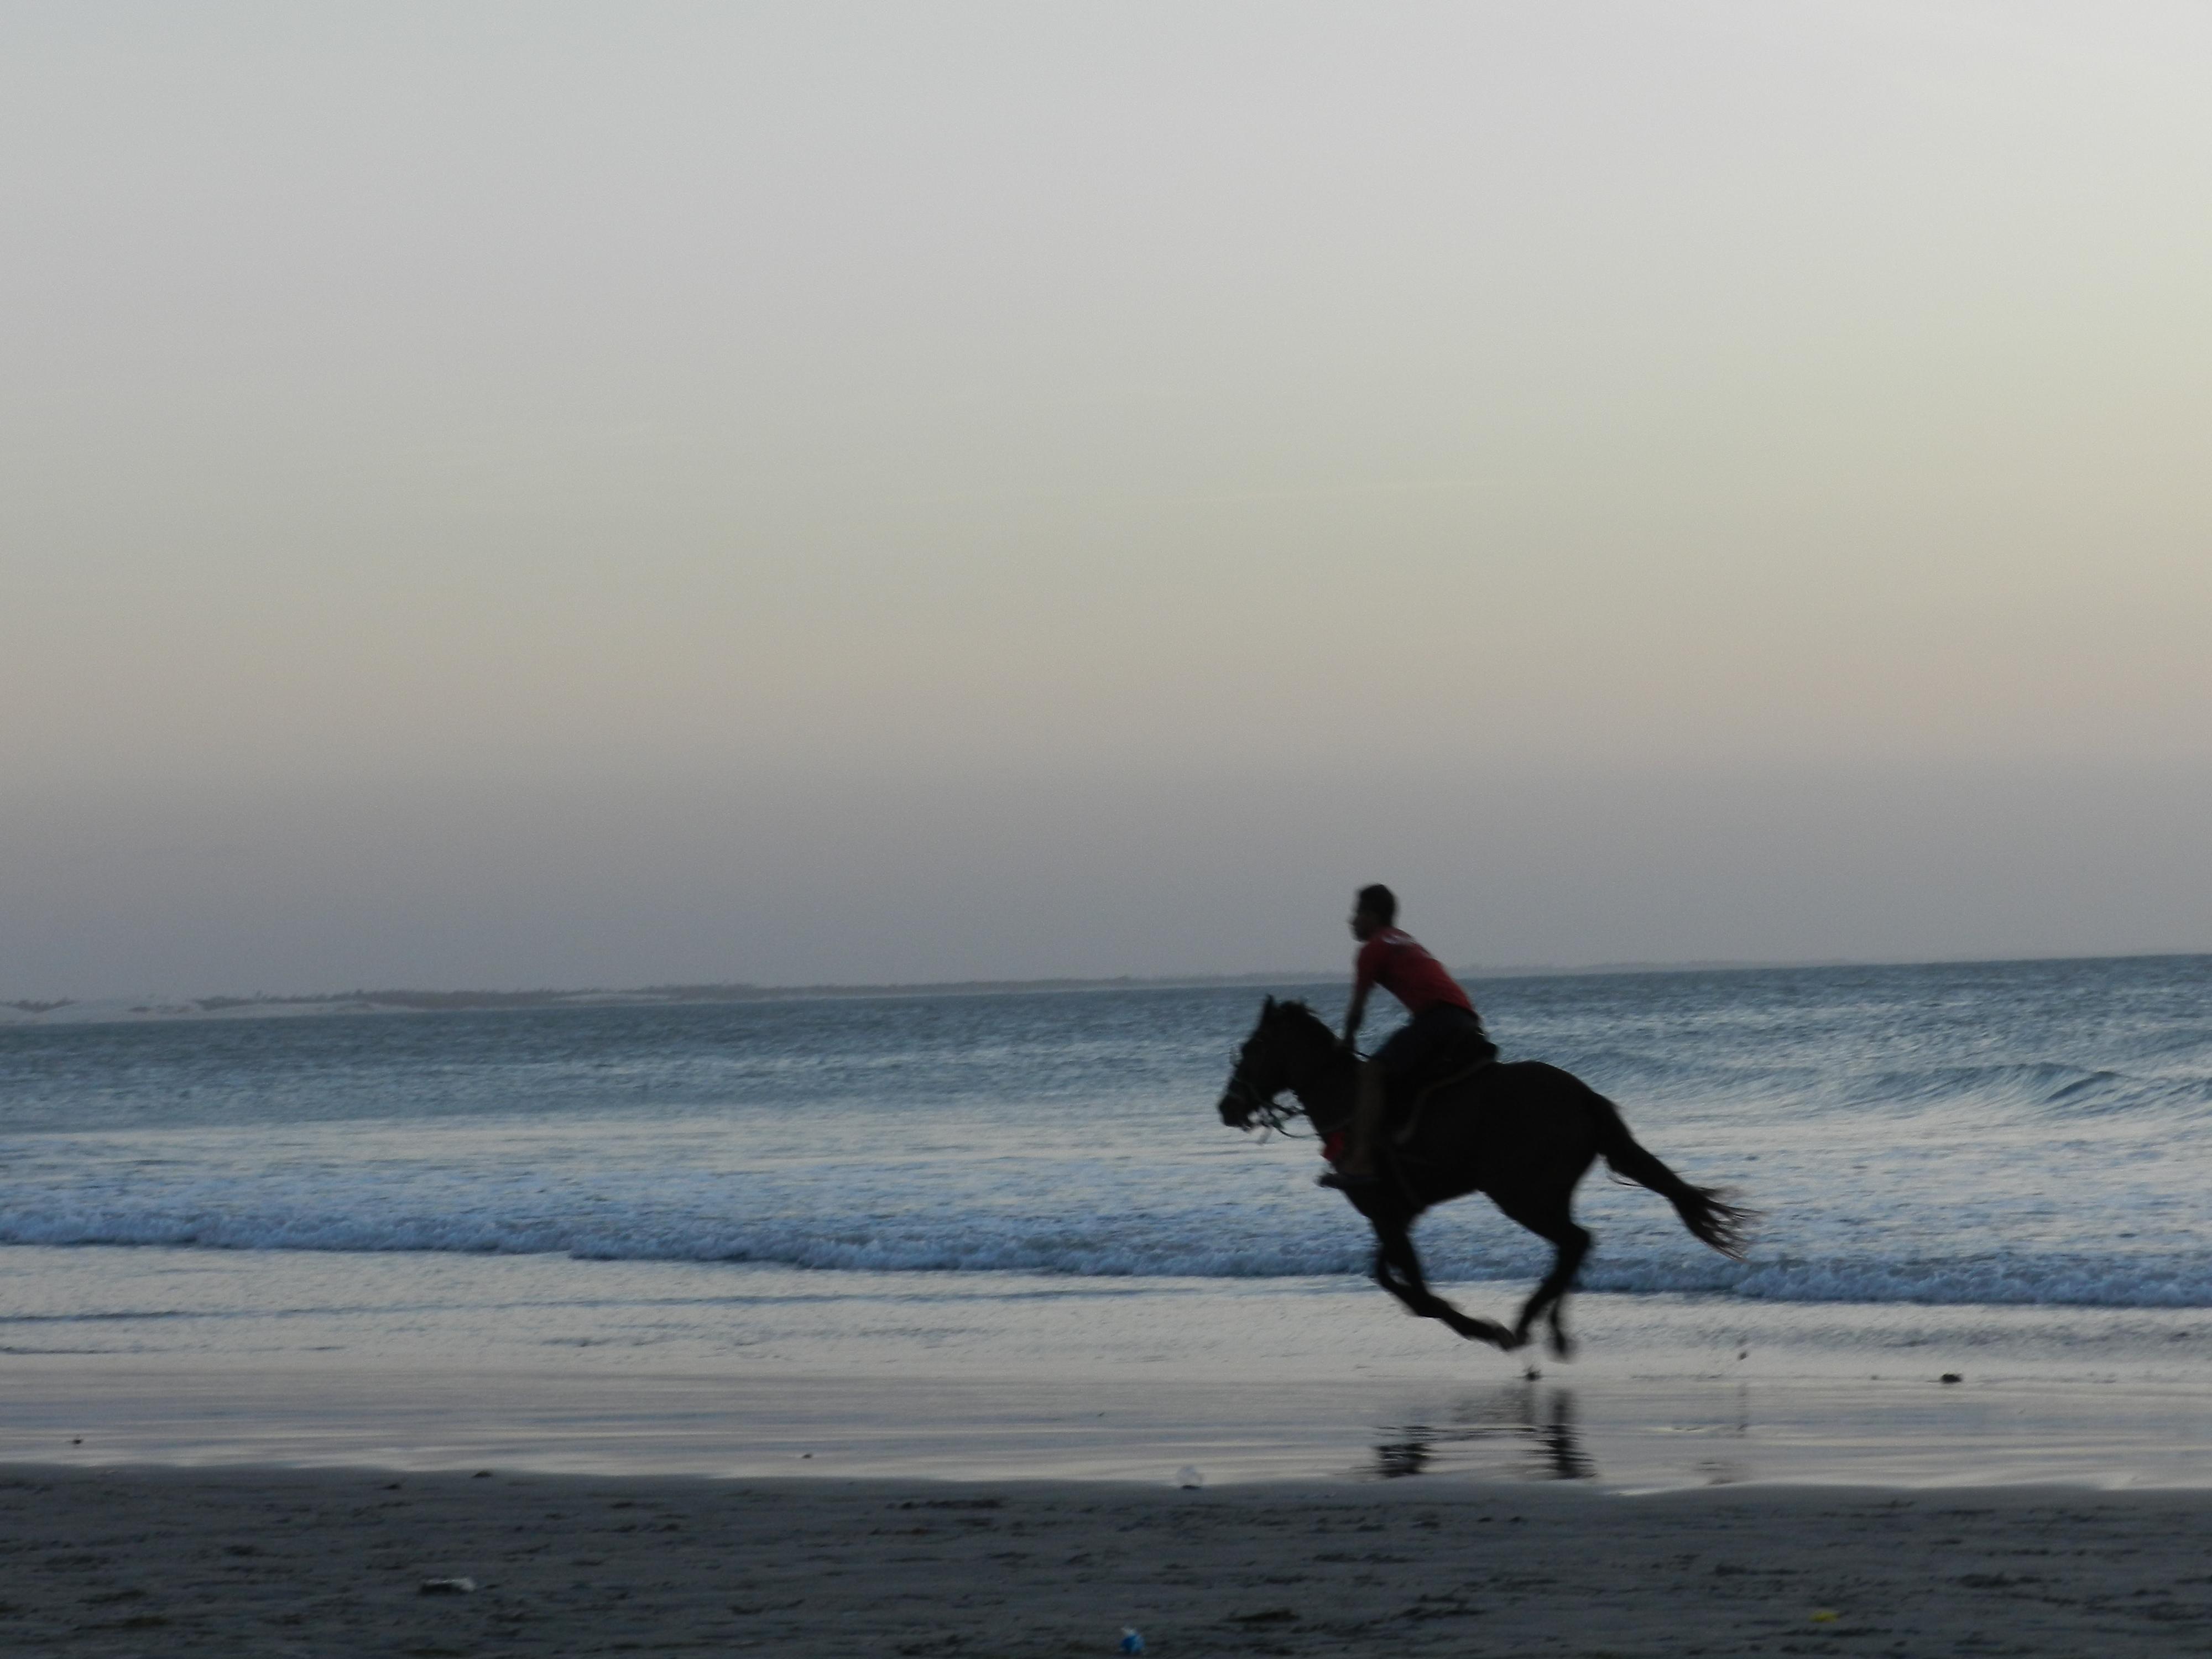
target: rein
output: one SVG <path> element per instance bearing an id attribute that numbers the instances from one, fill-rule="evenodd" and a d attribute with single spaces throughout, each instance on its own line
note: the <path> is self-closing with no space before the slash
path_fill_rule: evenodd
<path id="1" fill-rule="evenodd" d="M 1249 1125 L 1290 1139 L 1308 1138 L 1325 1140 L 1350 1124 L 1353 1113 L 1348 1109 L 1326 1122 L 1307 1107 L 1297 1086 L 1287 1082 L 1282 1086 L 1292 1095 L 1295 1103 L 1287 1105 L 1265 1092 L 1246 1076 L 1247 1057 L 1240 1050 L 1225 1093 L 1249 1113 Z M 1300 1135 L 1285 1126 L 1302 1115 L 1310 1120 L 1310 1133 Z"/>
<path id="2" fill-rule="evenodd" d="M 1241 1057 L 1225 1092 L 1249 1113 L 1249 1123 L 1264 1132 L 1273 1132 L 1286 1138 L 1300 1138 L 1285 1125 L 1304 1114 L 1303 1104 L 1285 1105 L 1277 1099 L 1265 1094 L 1244 1076 Z"/>

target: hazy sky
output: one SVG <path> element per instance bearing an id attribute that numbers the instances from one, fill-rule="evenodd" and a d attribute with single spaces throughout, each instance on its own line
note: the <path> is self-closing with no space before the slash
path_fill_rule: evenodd
<path id="1" fill-rule="evenodd" d="M 1414 929 L 1454 963 L 2212 951 L 2212 9 L 2196 3 L 1097 4 L 0 4 L 0 995 L 1233 971 L 1338 963 L 1350 890 L 1390 880 Z"/>

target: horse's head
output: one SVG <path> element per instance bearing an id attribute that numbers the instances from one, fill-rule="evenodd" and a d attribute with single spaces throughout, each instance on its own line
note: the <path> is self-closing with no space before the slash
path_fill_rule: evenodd
<path id="1" fill-rule="evenodd" d="M 1302 1083 L 1310 1073 L 1318 1055 L 1334 1048 L 1328 1029 L 1302 1002 L 1277 1000 L 1268 996 L 1255 1024 L 1241 1048 L 1218 1107 L 1223 1122 L 1233 1127 L 1274 1127 L 1294 1111 L 1277 1103 L 1276 1097 Z"/>

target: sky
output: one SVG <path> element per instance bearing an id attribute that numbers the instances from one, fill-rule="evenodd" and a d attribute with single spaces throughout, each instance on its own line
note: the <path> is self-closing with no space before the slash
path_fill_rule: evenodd
<path id="1" fill-rule="evenodd" d="M 1339 967 L 1352 890 L 1390 882 L 1407 925 L 1454 965 L 1962 957 L 2212 950 L 2212 11 L 2195 4 L 1890 3 L 1241 4 L 121 3 L 0 0 L 0 997 L 1226 973 Z"/>

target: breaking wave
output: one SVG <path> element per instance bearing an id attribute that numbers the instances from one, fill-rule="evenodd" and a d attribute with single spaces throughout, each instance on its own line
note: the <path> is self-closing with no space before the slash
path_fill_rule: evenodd
<path id="1" fill-rule="evenodd" d="M 757 1263 L 830 1271 L 1045 1273 L 1095 1277 L 1267 1279 L 1364 1274 L 1370 1248 L 1364 1234 L 1316 1194 L 1302 1218 L 1275 1204 L 1249 1213 L 1183 1210 L 1115 1218 L 952 1213 L 753 1220 L 700 1215 L 502 1213 L 493 1208 L 334 1214 L 320 1206 L 18 1207 L 0 1222 L 0 1243 L 52 1246 L 161 1246 L 203 1249 L 559 1255 L 579 1260 Z M 1860 1251 L 1759 1253 L 1739 1265 L 1708 1253 L 1675 1229 L 1656 1199 L 1656 1216 L 1597 1226 L 1600 1244 L 1582 1276 L 1584 1289 L 1626 1293 L 1679 1293 L 1794 1302 L 2194 1308 L 2212 1306 L 2212 1249 L 2154 1248 L 2136 1255 L 2061 1249 L 1984 1250 L 1971 1255 Z M 1493 1216 L 1474 1210 L 1431 1218 L 1420 1241 L 1433 1279 L 1448 1281 L 1528 1280 L 1542 1269 L 1545 1248 Z"/>

